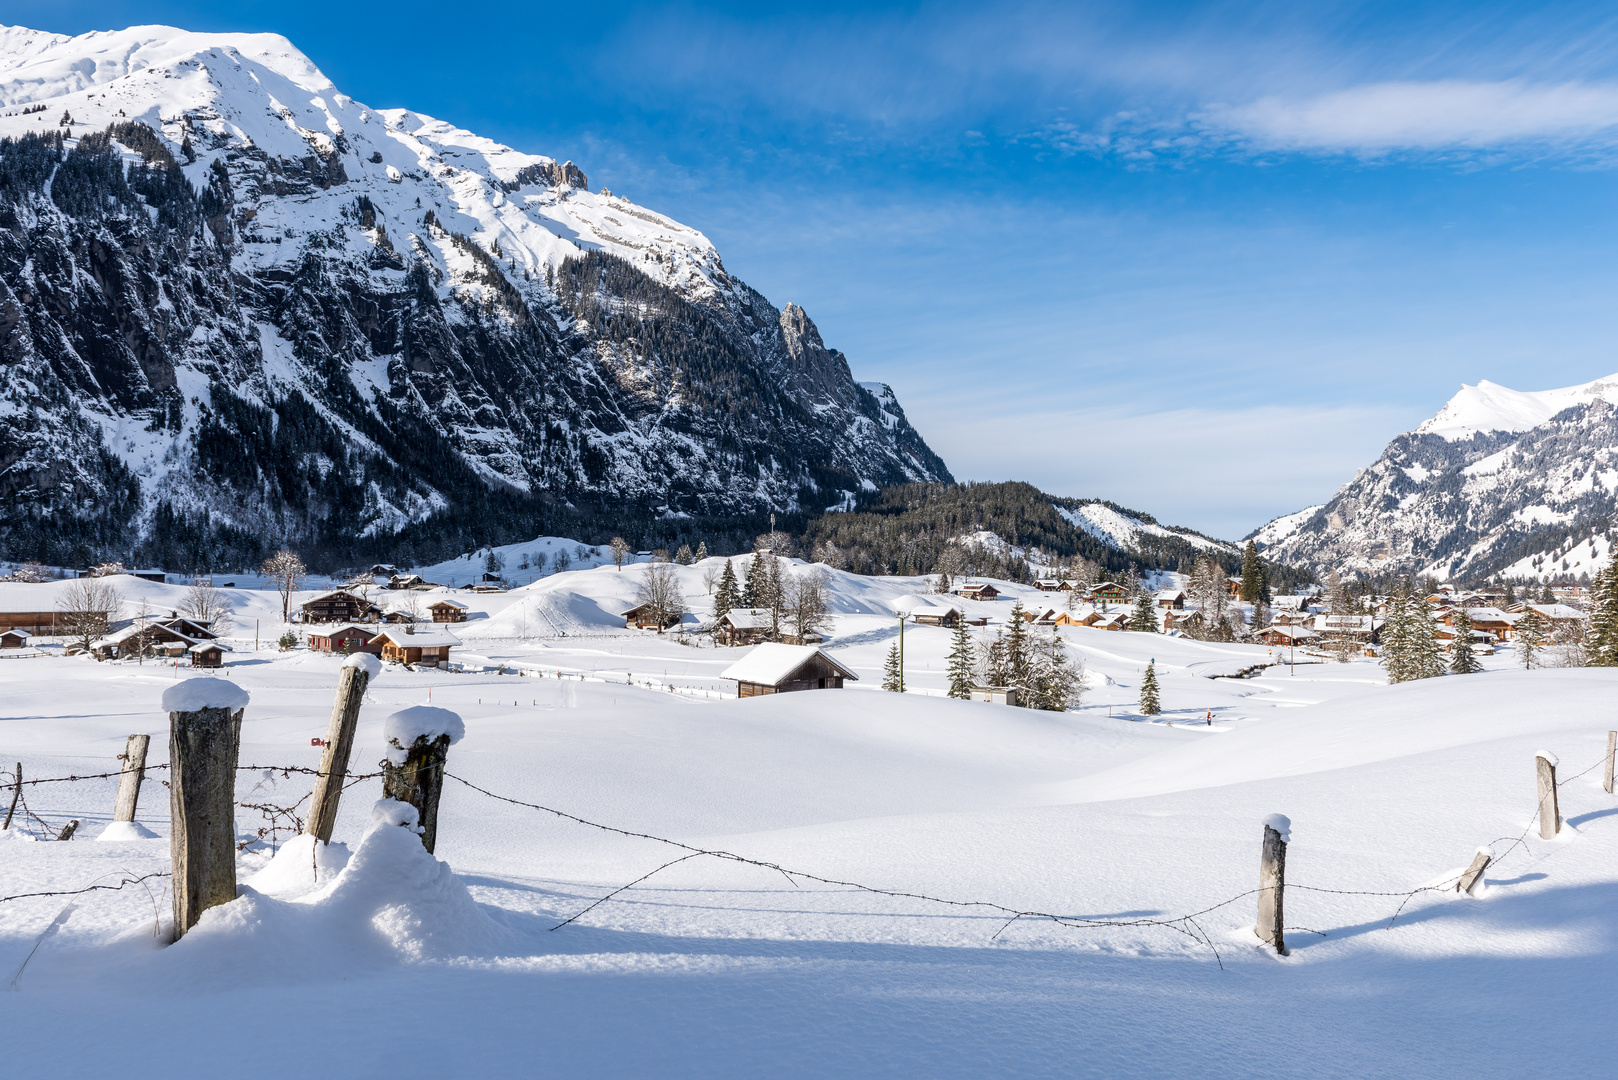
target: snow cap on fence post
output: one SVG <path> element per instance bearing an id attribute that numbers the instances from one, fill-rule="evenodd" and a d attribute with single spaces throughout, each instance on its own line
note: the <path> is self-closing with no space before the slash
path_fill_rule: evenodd
<path id="1" fill-rule="evenodd" d="M 169 686 L 161 698 L 170 720 L 170 778 L 173 933 L 175 941 L 190 930 L 206 909 L 236 899 L 235 783 L 243 709 L 251 702 L 249 692 L 233 682 L 212 677 L 196 677 Z"/>
<path id="2" fill-rule="evenodd" d="M 386 756 L 383 763 L 385 796 L 413 806 L 419 815 L 421 840 L 428 853 L 435 852 L 438 805 L 443 785 L 444 769 L 449 746 L 464 737 L 465 727 L 459 715 L 447 709 L 422 705 L 398 711 L 388 717 L 383 725 Z"/>
<path id="3" fill-rule="evenodd" d="M 1556 769 L 1559 762 L 1555 754 L 1547 750 L 1536 751 L 1536 779 L 1538 790 L 1539 820 L 1539 831 L 1542 839 L 1554 839 L 1560 831 L 1561 823 L 1556 776 Z"/>

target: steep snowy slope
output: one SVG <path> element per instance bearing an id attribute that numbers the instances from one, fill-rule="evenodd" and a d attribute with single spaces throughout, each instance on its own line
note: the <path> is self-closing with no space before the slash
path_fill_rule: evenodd
<path id="1" fill-rule="evenodd" d="M 1618 497 L 1618 375 L 1573 387 L 1541 392 L 1519 392 L 1487 382 L 1464 387 L 1436 416 L 1390 443 L 1382 457 L 1321 506 L 1276 520 L 1254 534 L 1271 556 L 1318 570 L 1429 572 L 1441 578 L 1482 576 L 1494 573 L 1535 580 L 1576 579 L 1605 567 L 1610 557 L 1612 520 Z"/>
<path id="2" fill-rule="evenodd" d="M 695 514 L 815 507 L 866 484 L 949 478 L 891 395 L 865 389 L 799 306 L 779 310 L 729 273 L 703 234 L 605 191 L 593 192 L 576 165 L 518 151 L 410 110 L 373 110 L 345 95 L 283 37 L 201 33 L 151 26 L 71 38 L 0 27 L 0 364 L 0 490 L 46 524 L 0 538 L 13 554 L 69 559 L 67 551 L 19 550 L 28 543 L 127 553 L 130 528 L 149 524 L 155 509 L 269 539 L 390 530 L 495 488 L 579 503 L 629 502 Z"/>

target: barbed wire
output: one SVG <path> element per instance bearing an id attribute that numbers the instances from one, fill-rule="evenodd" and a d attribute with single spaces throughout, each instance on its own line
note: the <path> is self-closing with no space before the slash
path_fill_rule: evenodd
<path id="1" fill-rule="evenodd" d="M 135 877 L 127 876 L 116 884 L 97 884 L 74 890 L 46 891 L 16 894 L 0 897 L 0 903 L 23 899 L 45 897 L 74 896 L 96 891 L 118 891 L 130 885 L 140 883 L 153 878 L 172 876 L 172 871 L 158 871 Z"/>

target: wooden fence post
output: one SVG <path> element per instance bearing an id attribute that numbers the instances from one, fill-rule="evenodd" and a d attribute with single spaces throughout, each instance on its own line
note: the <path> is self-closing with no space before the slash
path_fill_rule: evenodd
<path id="1" fill-rule="evenodd" d="M 148 734 L 131 734 L 127 739 L 125 752 L 122 756 L 124 761 L 113 817 L 113 822 L 133 822 L 136 815 L 140 790 L 144 777 L 144 772 L 150 738 Z"/>
<path id="2" fill-rule="evenodd" d="M 1542 839 L 1552 839 L 1557 836 L 1561 826 L 1556 779 L 1556 768 L 1559 760 L 1553 752 L 1543 750 L 1536 753 L 1536 771 L 1538 794 L 1540 835 Z"/>
<path id="3" fill-rule="evenodd" d="M 1278 955 L 1285 955 L 1283 903 L 1284 898 L 1286 850 L 1290 837 L 1290 820 L 1284 815 L 1272 814 L 1265 818 L 1262 849 L 1256 932 L 1260 939 L 1274 946 Z"/>
<path id="4" fill-rule="evenodd" d="M 1471 895 L 1482 878 L 1485 871 L 1492 861 L 1493 857 L 1492 849 L 1486 845 L 1478 848 L 1470 865 L 1457 881 L 1457 891 Z"/>
<path id="5" fill-rule="evenodd" d="M 240 722 L 250 696 L 240 686 L 222 679 L 203 677 L 177 682 L 164 693 L 163 706 L 170 716 L 170 777 L 173 934 L 176 941 L 193 927 L 207 908 L 232 901 L 236 894 L 236 854 L 234 786 L 238 758 Z"/>
<path id="6" fill-rule="evenodd" d="M 0 826 L 0 831 L 9 830 L 19 799 L 22 782 L 22 768 L 20 761 L 16 763 L 15 781 L 11 801 L 3 826 Z"/>
<path id="7" fill-rule="evenodd" d="M 1618 731 L 1609 731 L 1603 785 L 1606 792 L 1610 794 L 1614 794 L 1615 772 L 1615 759 L 1618 759 Z"/>
<path id="8" fill-rule="evenodd" d="M 381 664 L 375 656 L 361 652 L 346 660 L 341 669 L 322 760 L 311 797 L 311 812 L 305 831 L 325 844 L 330 841 L 349 764 L 360 706 L 369 683 L 380 672 Z"/>
<path id="9" fill-rule="evenodd" d="M 391 714 L 384 723 L 384 739 L 388 749 L 383 763 L 384 796 L 413 805 L 417 810 L 422 842 L 429 854 L 435 851 L 438 809 L 448 748 L 464 735 L 464 725 L 457 713 L 431 706 L 416 706 Z"/>

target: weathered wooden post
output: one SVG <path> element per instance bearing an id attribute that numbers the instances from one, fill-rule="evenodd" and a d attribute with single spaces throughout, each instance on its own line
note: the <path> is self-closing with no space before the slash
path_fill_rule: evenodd
<path id="1" fill-rule="evenodd" d="M 250 695 L 237 684 L 218 678 L 200 677 L 179 682 L 165 691 L 162 703 L 170 718 L 172 892 L 175 941 L 193 927 L 207 908 L 232 901 L 236 893 L 236 865 L 234 784 L 238 760 L 240 723 Z"/>
<path id="2" fill-rule="evenodd" d="M 1279 955 L 1285 955 L 1283 903 L 1284 898 L 1286 850 L 1290 837 L 1290 819 L 1280 814 L 1272 814 L 1265 818 L 1261 861 L 1256 932 L 1261 940 L 1273 945 Z"/>
<path id="3" fill-rule="evenodd" d="M 1493 857 L 1492 847 L 1482 846 L 1477 849 L 1473 860 L 1457 881 L 1457 891 L 1468 895 L 1472 894 L 1482 878 L 1485 871 L 1492 861 Z"/>
<path id="4" fill-rule="evenodd" d="M 1610 794 L 1614 793 L 1615 775 L 1615 760 L 1618 760 L 1618 731 L 1609 731 L 1608 737 L 1603 786 L 1606 792 Z"/>
<path id="5" fill-rule="evenodd" d="M 375 655 L 360 653 L 349 657 L 342 666 L 320 768 L 311 797 L 311 811 L 305 831 L 325 844 L 330 842 L 352 750 L 357 720 L 362 701 L 369 684 L 380 672 L 381 664 Z"/>
<path id="6" fill-rule="evenodd" d="M 9 830 L 19 799 L 22 782 L 22 768 L 20 761 L 16 763 L 15 779 L 10 805 L 3 824 L 0 827 L 0 831 Z"/>
<path id="7" fill-rule="evenodd" d="M 411 707 L 392 714 L 385 722 L 384 796 L 413 805 L 417 810 L 422 842 L 429 854 L 435 851 L 437 814 L 448 747 L 463 737 L 465 729 L 460 716 L 448 710 L 424 705 Z"/>
<path id="8" fill-rule="evenodd" d="M 1557 793 L 1556 770 L 1558 759 L 1554 753 L 1542 750 L 1536 753 L 1536 771 L 1538 791 L 1540 835 L 1542 839 L 1553 839 L 1558 835 L 1561 823 Z"/>
<path id="9" fill-rule="evenodd" d="M 130 734 L 127 739 L 125 752 L 122 756 L 123 765 L 113 818 L 113 822 L 133 822 L 136 815 L 140 790 L 144 777 L 144 772 L 150 737 L 146 734 Z"/>

